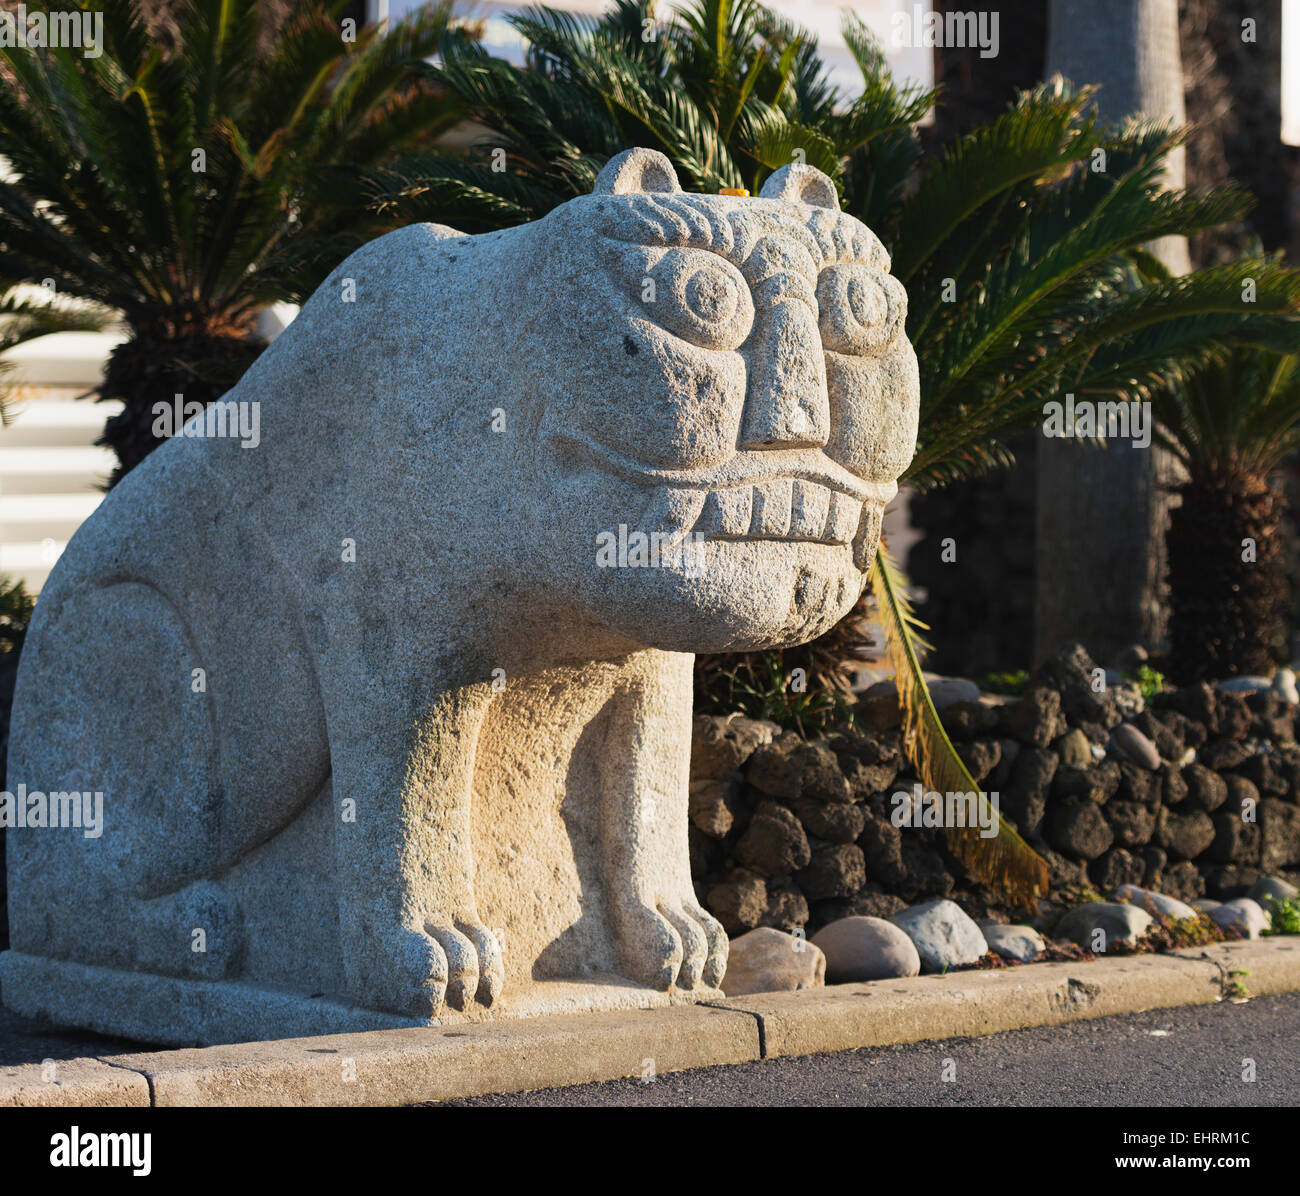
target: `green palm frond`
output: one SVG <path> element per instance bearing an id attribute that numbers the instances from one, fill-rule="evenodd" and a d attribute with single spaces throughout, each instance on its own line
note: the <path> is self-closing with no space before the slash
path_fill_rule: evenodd
<path id="1" fill-rule="evenodd" d="M 1269 477 L 1286 457 L 1300 449 L 1300 356 L 1251 347 L 1238 347 L 1208 355 L 1202 365 L 1160 392 L 1155 404 L 1158 438 L 1181 462 L 1191 477 Z"/>
<path id="2" fill-rule="evenodd" d="M 974 793 L 981 810 L 980 822 L 992 822 L 998 827 L 995 838 L 981 838 L 979 826 L 944 828 L 948 846 L 974 880 L 1013 897 L 1024 907 L 1033 908 L 1036 897 L 1048 893 L 1048 865 L 995 813 L 948 738 L 933 703 L 921 669 L 920 653 L 928 648 L 919 635 L 926 627 L 916 616 L 906 592 L 906 583 L 882 542 L 872 568 L 870 580 L 887 643 L 903 716 L 903 747 L 928 790 L 939 793 Z"/>

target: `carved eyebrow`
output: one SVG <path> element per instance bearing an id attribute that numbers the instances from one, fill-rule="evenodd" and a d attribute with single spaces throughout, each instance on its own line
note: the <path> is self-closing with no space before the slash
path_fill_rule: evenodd
<path id="1" fill-rule="evenodd" d="M 644 193 L 599 197 L 595 203 L 597 231 L 618 241 L 676 248 L 694 248 L 715 252 L 736 264 L 752 286 L 769 276 L 776 267 L 812 275 L 831 265 L 860 264 L 888 273 L 891 259 L 878 238 L 850 214 L 812 206 L 805 221 L 784 212 L 764 211 L 766 219 L 756 220 L 754 211 L 743 205 L 718 206 L 709 197 L 687 193 Z M 804 251 L 785 249 L 774 237 L 773 223 Z"/>

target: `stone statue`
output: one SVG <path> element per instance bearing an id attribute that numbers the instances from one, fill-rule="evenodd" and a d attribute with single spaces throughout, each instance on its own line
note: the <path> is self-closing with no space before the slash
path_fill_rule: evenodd
<path id="1" fill-rule="evenodd" d="M 914 450 L 919 396 L 916 360 L 904 332 L 906 297 L 876 236 L 840 210 L 832 181 L 806 165 L 776 171 L 758 196 L 684 194 L 666 157 L 640 148 L 611 159 L 593 189 L 532 224 L 473 237 L 424 223 L 380 237 L 344 261 L 224 401 L 227 411 L 257 411 L 258 437 L 228 435 L 232 421 L 199 414 L 119 484 L 71 541 L 39 601 L 19 670 L 7 777 L 11 951 L 0 957 L 2 1001 L 17 1012 L 166 1043 L 208 1043 L 584 1008 L 631 1007 L 718 997 L 728 940 L 693 892 L 686 840 L 692 653 L 798 644 L 831 628 L 858 599 L 878 541 L 882 512 Z M 102 793 L 102 831 L 39 825 L 42 799 L 50 816 Z"/>

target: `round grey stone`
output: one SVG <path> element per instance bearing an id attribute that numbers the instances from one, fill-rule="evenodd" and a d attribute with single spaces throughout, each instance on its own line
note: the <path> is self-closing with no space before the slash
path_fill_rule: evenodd
<path id="1" fill-rule="evenodd" d="M 826 958 L 826 978 L 829 984 L 915 976 L 920 972 L 921 960 L 913 940 L 901 929 L 888 920 L 869 916 L 849 916 L 831 923 L 814 935 L 811 942 L 822 950 Z"/>

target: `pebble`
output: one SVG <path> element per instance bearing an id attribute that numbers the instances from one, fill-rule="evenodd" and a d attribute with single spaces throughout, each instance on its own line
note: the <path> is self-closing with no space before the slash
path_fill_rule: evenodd
<path id="1" fill-rule="evenodd" d="M 826 960 L 826 978 L 829 983 L 856 982 L 915 976 L 920 972 L 921 962 L 917 949 L 912 940 L 904 931 L 890 921 L 873 916 L 849 916 L 830 923 L 812 937 L 811 943 L 822 951 Z"/>
<path id="2" fill-rule="evenodd" d="M 976 962 L 989 951 L 987 942 L 979 927 L 956 903 L 946 899 L 938 899 L 906 908 L 891 916 L 890 921 L 901 928 L 911 939 L 919 955 L 923 973 L 943 972 L 957 966 Z"/>
<path id="3" fill-rule="evenodd" d="M 824 985 L 826 968 L 825 956 L 819 948 L 805 939 L 770 927 L 760 927 L 733 939 L 730 944 L 726 972 L 721 984 L 722 991 L 729 997 L 755 993 L 785 991 L 818 987 Z"/>

